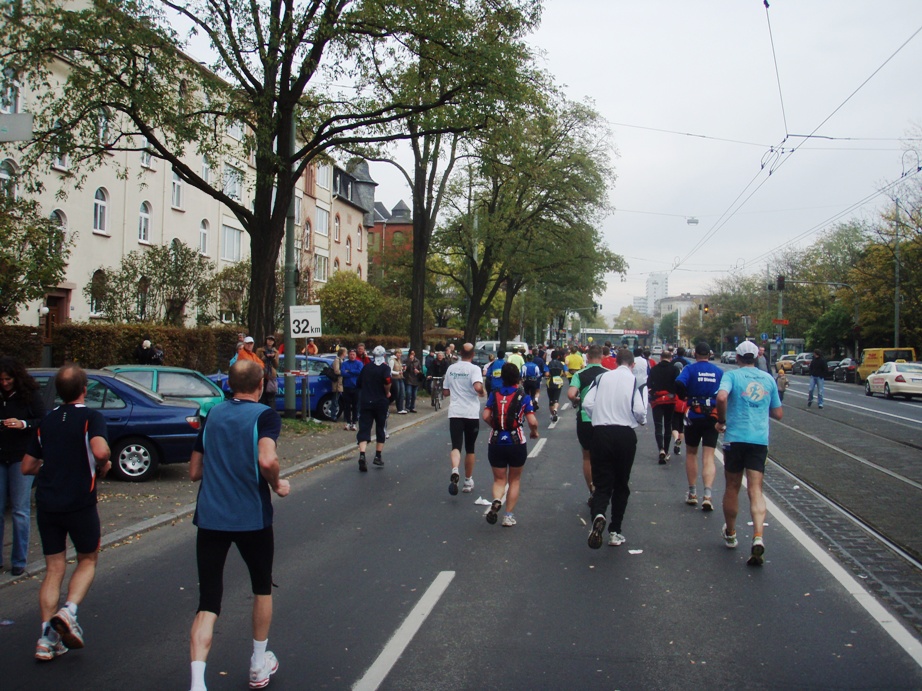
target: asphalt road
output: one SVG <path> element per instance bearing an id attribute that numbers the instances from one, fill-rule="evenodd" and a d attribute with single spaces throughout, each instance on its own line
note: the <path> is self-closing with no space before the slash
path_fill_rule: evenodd
<path id="1" fill-rule="evenodd" d="M 870 597 L 859 583 L 828 564 L 824 549 L 811 547 L 775 507 L 770 508 L 766 531 L 767 563 L 762 569 L 745 566 L 751 527 L 740 521 L 741 549 L 727 550 L 720 539 L 721 512 L 707 514 L 684 505 L 685 471 L 674 459 L 666 467 L 656 464 L 652 429 L 642 429 L 622 547 L 591 550 L 586 545 L 588 519 L 572 410 L 551 430 L 541 409 L 543 444 L 526 466 L 516 528 L 489 526 L 475 500 L 490 493 L 484 433 L 473 495 L 448 496 L 448 421 L 439 417 L 392 436 L 385 449 L 386 468 L 359 474 L 352 458 L 294 478 L 292 495 L 276 502 L 275 620 L 269 642 L 282 664 L 271 689 L 490 689 L 773 688 L 922 688 L 922 655 L 918 642 Z M 101 554 L 98 581 L 79 612 L 88 645 L 46 665 L 33 662 L 38 582 L 30 579 L 0 590 L 0 616 L 15 623 L 0 628 L 2 689 L 74 688 L 188 689 L 188 630 L 197 604 L 193 526 L 183 521 Z M 243 564 L 233 555 L 226 570 L 224 606 L 208 668 L 209 689 L 246 689 L 251 598 Z"/>

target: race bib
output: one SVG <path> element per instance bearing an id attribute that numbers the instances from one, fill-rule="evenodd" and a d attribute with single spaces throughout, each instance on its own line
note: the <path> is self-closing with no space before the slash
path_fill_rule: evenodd
<path id="1" fill-rule="evenodd" d="M 561 387 L 563 384 L 563 378 L 560 376 L 554 376 L 550 379 L 554 386 Z"/>

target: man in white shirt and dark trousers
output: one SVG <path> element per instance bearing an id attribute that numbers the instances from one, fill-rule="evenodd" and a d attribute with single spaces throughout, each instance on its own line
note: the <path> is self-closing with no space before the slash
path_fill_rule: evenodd
<path id="1" fill-rule="evenodd" d="M 449 420 L 451 443 L 450 459 L 452 467 L 450 478 L 449 493 L 457 496 L 460 477 L 461 446 L 463 441 L 465 449 L 465 478 L 462 491 L 468 493 L 474 489 L 473 473 L 475 462 L 475 445 L 478 434 L 481 411 L 479 398 L 484 395 L 483 374 L 479 366 L 473 364 L 474 345 L 466 342 L 460 350 L 460 361 L 449 366 L 444 376 L 443 395 L 449 398 Z"/>
<path id="2" fill-rule="evenodd" d="M 623 518 L 630 493 L 629 482 L 637 444 L 635 428 L 646 423 L 646 402 L 638 391 L 637 382 L 632 370 L 634 356 L 629 350 L 622 348 L 617 353 L 617 368 L 598 377 L 594 393 L 591 389 L 582 405 L 591 417 L 593 429 L 590 456 L 594 489 L 591 505 L 591 513 L 594 517 L 588 541 L 589 548 L 598 549 L 602 544 L 602 536 L 606 523 L 605 511 L 611 501 L 612 514 L 609 526 L 609 546 L 618 546 L 627 541 L 621 532 Z"/>

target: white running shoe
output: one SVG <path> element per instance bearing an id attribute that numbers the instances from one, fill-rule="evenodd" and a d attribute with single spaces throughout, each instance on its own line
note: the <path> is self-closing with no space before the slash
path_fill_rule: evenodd
<path id="1" fill-rule="evenodd" d="M 471 493 L 474 488 L 474 482 L 472 478 L 465 478 L 461 491 L 465 493 Z"/>
<path id="2" fill-rule="evenodd" d="M 722 528 L 721 533 L 723 539 L 726 547 L 730 549 L 735 549 L 738 545 L 738 541 L 737 537 L 735 533 L 731 535 L 727 533 L 727 527 L 725 523 Z"/>
<path id="3" fill-rule="evenodd" d="M 625 536 L 615 531 L 611 531 L 609 535 L 609 540 L 608 542 L 609 546 L 619 546 L 623 544 L 626 540 Z"/>
<path id="4" fill-rule="evenodd" d="M 516 525 L 516 521 L 515 517 L 511 514 L 506 514 L 502 521 L 502 527 L 511 527 Z"/>
<path id="5" fill-rule="evenodd" d="M 249 687 L 253 689 L 265 688 L 269 683 L 270 676 L 278 670 L 279 664 L 277 659 L 273 652 L 266 650 L 264 662 L 261 668 L 255 669 L 251 668 L 249 672 Z"/>
<path id="6" fill-rule="evenodd" d="M 35 654 L 35 659 L 42 661 L 49 661 L 64 654 L 69 650 L 60 638 L 55 644 L 44 635 L 38 639 Z"/>

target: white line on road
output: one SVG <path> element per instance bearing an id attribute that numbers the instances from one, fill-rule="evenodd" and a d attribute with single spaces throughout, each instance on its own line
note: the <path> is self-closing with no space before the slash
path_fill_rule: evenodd
<path id="1" fill-rule="evenodd" d="M 900 481 L 912 486 L 918 489 L 922 489 L 922 484 L 921 484 L 870 461 L 831 444 L 813 435 L 801 431 L 782 422 L 775 421 L 775 423 L 783 427 L 808 438 L 813 441 L 823 445 L 837 452 Z"/>
<path id="2" fill-rule="evenodd" d="M 918 641 L 900 621 L 893 615 L 870 593 L 838 562 L 822 547 L 818 544 L 763 493 L 767 509 L 776 521 L 782 525 L 843 587 L 856 601 L 901 648 L 903 648 L 918 666 L 922 668 L 922 642 Z M 719 449 L 715 453 L 716 459 L 723 463 L 723 455 Z M 742 484 L 746 486 L 745 475 Z"/>
<path id="3" fill-rule="evenodd" d="M 417 604 L 409 614 L 363 677 L 353 685 L 353 691 L 375 691 L 379 687 L 431 612 L 455 576 L 455 571 L 444 571 L 439 573 Z"/>
<path id="4" fill-rule="evenodd" d="M 571 407 L 569 406 L 571 405 L 569 401 L 567 401 L 560 406 L 559 411 L 564 411 Z"/>
<path id="5" fill-rule="evenodd" d="M 530 453 L 528 454 L 527 458 L 534 458 L 538 456 L 546 442 L 546 438 L 540 438 L 537 442 Z"/>
<path id="6" fill-rule="evenodd" d="M 856 409 L 876 416 L 881 415 L 894 418 L 915 424 L 919 424 L 919 420 L 914 418 L 899 415 L 855 404 L 845 402 L 840 400 L 832 399 L 828 396 L 824 396 L 825 401 L 832 402 L 839 406 L 844 406 Z M 791 391 L 806 398 L 807 393 L 788 389 Z"/>

